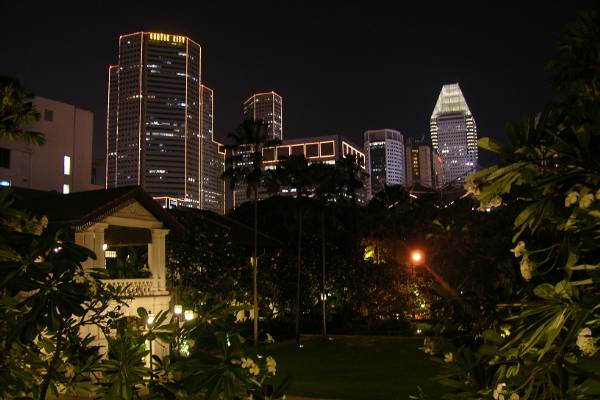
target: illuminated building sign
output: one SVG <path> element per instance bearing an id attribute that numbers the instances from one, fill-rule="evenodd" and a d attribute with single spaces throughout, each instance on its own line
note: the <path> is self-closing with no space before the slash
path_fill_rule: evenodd
<path id="1" fill-rule="evenodd" d="M 160 33 L 149 33 L 150 37 L 151 40 L 162 41 L 166 42 L 179 43 L 185 43 L 185 39 L 186 40 L 185 36 L 175 35 Z"/>

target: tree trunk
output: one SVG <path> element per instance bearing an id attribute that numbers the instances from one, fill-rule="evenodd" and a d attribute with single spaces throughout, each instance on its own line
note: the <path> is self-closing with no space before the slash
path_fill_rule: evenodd
<path id="1" fill-rule="evenodd" d="M 327 334 L 327 319 L 326 315 L 327 309 L 326 300 L 327 302 L 326 285 L 326 255 L 325 226 L 325 207 L 323 207 L 321 217 L 321 233 L 322 255 L 322 277 L 321 294 L 322 306 L 323 328 L 323 338 L 326 338 Z"/>
<path id="2" fill-rule="evenodd" d="M 298 244 L 297 267 L 296 304 L 295 322 L 296 344 L 299 348 L 300 344 L 300 285 L 301 263 L 302 237 L 302 210 L 300 205 L 298 205 L 298 216 L 299 220 L 298 233 Z M 297 200 L 300 201 L 300 199 Z"/>
<path id="3" fill-rule="evenodd" d="M 252 266 L 253 270 L 253 313 L 254 317 L 253 324 L 253 341 L 255 348 L 258 344 L 258 323 L 259 313 L 258 304 L 257 281 L 257 276 L 258 258 L 257 259 L 258 246 L 258 193 L 257 195 L 258 188 L 254 188 L 254 235 L 253 258 Z"/>

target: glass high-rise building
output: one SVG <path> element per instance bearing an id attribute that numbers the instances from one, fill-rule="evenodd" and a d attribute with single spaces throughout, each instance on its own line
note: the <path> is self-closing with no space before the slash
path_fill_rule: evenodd
<path id="1" fill-rule="evenodd" d="M 254 94 L 244 102 L 243 111 L 244 119 L 262 120 L 267 124 L 269 136 L 275 139 L 283 140 L 283 104 L 282 97 L 273 91 L 270 92 Z"/>
<path id="2" fill-rule="evenodd" d="M 200 174 L 201 178 L 200 185 L 200 190 L 201 194 L 200 201 L 200 208 L 211 210 L 215 212 L 223 214 L 225 211 L 225 182 L 221 177 L 225 167 L 225 152 L 222 144 L 214 140 L 213 112 L 214 96 L 213 90 L 201 84 L 202 113 L 201 126 L 201 156 L 200 165 L 201 169 Z"/>
<path id="3" fill-rule="evenodd" d="M 107 134 L 106 187 L 116 187 L 130 185 L 140 185 L 153 196 L 170 198 L 188 206 L 199 207 L 205 203 L 202 194 L 206 179 L 203 174 L 207 171 L 202 162 L 208 149 L 218 149 L 218 145 L 205 145 L 205 137 L 212 142 L 212 91 L 210 91 L 210 106 L 202 107 L 203 101 L 201 90 L 201 46 L 186 36 L 161 33 L 138 32 L 120 36 L 118 64 L 109 67 Z M 202 121 L 210 120 L 210 127 Z M 210 113 L 210 118 L 202 113 Z M 209 186 L 214 186 L 208 178 Z"/>
<path id="4" fill-rule="evenodd" d="M 468 106 L 458 83 L 443 85 L 430 120 L 430 131 L 432 146 L 435 152 L 441 159 L 441 178 L 439 183 L 445 186 L 464 183 L 465 177 L 476 170 L 478 161 L 477 132 L 475 120 Z"/>
<path id="5" fill-rule="evenodd" d="M 364 147 L 369 176 L 369 182 L 367 186 L 368 198 L 370 199 L 387 185 L 406 185 L 405 159 L 404 140 L 402 134 L 398 131 L 390 129 L 383 129 L 381 130 L 369 130 L 364 133 Z"/>

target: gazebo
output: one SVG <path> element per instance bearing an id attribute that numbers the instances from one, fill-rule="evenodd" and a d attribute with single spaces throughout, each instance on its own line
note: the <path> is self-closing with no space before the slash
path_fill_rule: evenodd
<path id="1" fill-rule="evenodd" d="M 150 276 L 145 278 L 108 279 L 107 283 L 117 286 L 128 286 L 128 294 L 132 296 L 125 311 L 126 316 L 136 315 L 137 307 L 143 307 L 155 314 L 162 310 L 170 310 L 171 297 L 166 285 L 165 238 L 167 234 L 176 235 L 184 234 L 184 227 L 139 186 L 124 187 L 64 194 L 20 188 L 14 188 L 14 193 L 20 208 L 28 210 L 37 215 L 46 215 L 51 226 L 67 228 L 72 234 L 74 242 L 91 250 L 96 254 L 96 260 L 90 259 L 84 262 L 84 268 L 106 268 L 107 256 L 114 256 L 116 248 L 127 246 L 143 246 L 147 248 L 147 264 Z M 101 332 L 92 329 L 80 333 L 96 336 L 96 345 L 105 346 L 106 342 Z M 168 353 L 168 347 L 153 342 L 153 353 L 160 356 Z"/>

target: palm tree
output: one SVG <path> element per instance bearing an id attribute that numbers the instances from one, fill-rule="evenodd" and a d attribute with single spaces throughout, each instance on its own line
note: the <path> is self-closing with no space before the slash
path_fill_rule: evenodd
<path id="1" fill-rule="evenodd" d="M 357 229 L 357 210 L 358 197 L 357 192 L 363 189 L 365 180 L 368 175 L 365 171 L 364 173 L 362 166 L 356 156 L 348 154 L 344 157 L 336 161 L 335 165 L 339 175 L 340 182 L 340 190 L 339 194 L 344 198 L 348 199 L 351 207 L 352 229 L 352 243 L 354 243 L 354 252 L 356 253 L 358 249 L 358 246 L 356 246 L 358 234 Z"/>
<path id="2" fill-rule="evenodd" d="M 313 186 L 308 160 L 303 156 L 290 156 L 282 161 L 277 167 L 275 174 L 280 185 L 288 188 L 296 192 L 296 201 L 298 220 L 297 260 L 297 273 L 296 292 L 295 315 L 295 323 L 296 345 L 300 346 L 300 284 L 302 257 L 302 228 L 304 205 L 304 201 L 307 196 L 309 188 Z"/>
<path id="3" fill-rule="evenodd" d="M 26 128 L 33 123 L 38 121 L 40 117 L 38 112 L 34 108 L 31 101 L 33 95 L 20 85 L 19 81 L 13 78 L 0 76 L 0 139 L 4 139 L 14 141 L 23 141 L 40 145 L 45 144 L 45 138 L 42 133 L 30 131 Z"/>
<path id="4" fill-rule="evenodd" d="M 310 168 L 315 190 L 314 194 L 320 206 L 321 222 L 321 244 L 322 278 L 321 287 L 322 319 L 323 327 L 322 334 L 324 338 L 327 336 L 327 301 L 326 278 L 326 225 L 327 205 L 336 198 L 336 194 L 338 191 L 338 175 L 336 170 L 333 166 L 325 164 L 312 164 Z"/>
<path id="5" fill-rule="evenodd" d="M 251 261 L 253 272 L 253 332 L 254 346 L 258 345 L 258 315 L 259 317 L 257 279 L 258 261 L 258 192 L 263 183 L 265 175 L 263 167 L 263 157 L 262 152 L 263 148 L 275 146 L 280 141 L 269 137 L 267 124 L 260 120 L 247 119 L 233 132 L 228 135 L 234 143 L 226 146 L 230 153 L 226 160 L 226 169 L 222 175 L 222 179 L 229 179 L 233 191 L 240 183 L 246 187 L 246 196 L 252 198 L 254 207 L 254 241 Z"/>

